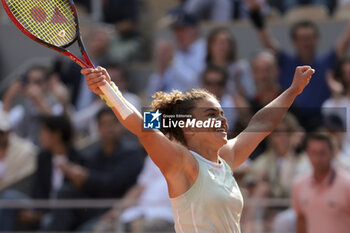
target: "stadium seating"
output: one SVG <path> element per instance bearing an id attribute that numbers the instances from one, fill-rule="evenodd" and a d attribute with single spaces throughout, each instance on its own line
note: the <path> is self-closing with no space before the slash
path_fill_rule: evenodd
<path id="1" fill-rule="evenodd" d="M 327 8 L 323 6 L 319 5 L 312 5 L 308 6 L 296 7 L 290 9 L 286 12 L 285 17 L 284 17 L 287 22 L 292 23 L 299 20 L 304 19 L 306 19 L 316 21 L 324 21 L 329 19 L 329 12 Z"/>
<path id="2" fill-rule="evenodd" d="M 335 20 L 350 20 L 350 6 L 346 6 L 348 7 L 341 7 L 335 10 L 334 17 Z"/>

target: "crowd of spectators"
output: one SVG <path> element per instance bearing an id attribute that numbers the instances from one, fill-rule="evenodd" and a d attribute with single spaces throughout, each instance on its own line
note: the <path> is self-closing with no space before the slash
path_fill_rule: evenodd
<path id="1" fill-rule="evenodd" d="M 145 41 L 139 32 L 140 6 L 136 0 L 109 0 L 103 2 L 101 10 L 103 24 L 95 25 L 86 38 L 87 49 L 94 64 L 105 67 L 125 98 L 140 110 L 149 105 L 155 92 L 176 90 L 187 91 L 193 88 L 203 88 L 214 94 L 221 104 L 230 127 L 228 137 L 233 138 L 245 127 L 252 115 L 275 98 L 290 85 L 295 68 L 300 65 L 311 65 L 316 72 L 308 87 L 299 95 L 281 123 L 271 135 L 259 145 L 252 155 L 234 174 L 247 200 L 262 200 L 268 198 L 289 198 L 293 201 L 290 208 L 259 209 L 247 204 L 241 220 L 243 226 L 257 216 L 263 216 L 269 231 L 278 233 L 297 232 L 346 232 L 349 228 L 350 194 L 350 116 L 347 111 L 350 107 L 350 58 L 346 56 L 350 41 L 350 22 L 329 51 L 319 55 L 317 46 L 320 36 L 317 24 L 308 20 L 299 21 L 291 25 L 290 39 L 296 52 L 291 53 L 280 45 L 270 32 L 265 19 L 272 8 L 278 8 L 282 14 L 293 7 L 308 4 L 324 5 L 331 13 L 335 8 L 350 5 L 348 0 L 288 0 L 284 1 L 262 0 L 189 0 L 179 1 L 179 6 L 165 13 L 172 38 L 157 38 L 154 42 L 154 69 L 139 93 L 133 93 L 130 89 L 129 63 L 143 60 Z M 125 232 L 173 232 L 173 221 L 166 183 L 159 170 L 146 154 L 135 137 L 125 130 L 113 113 L 98 96 L 89 91 L 80 72 L 80 67 L 62 56 L 57 56 L 49 67 L 38 64 L 31 66 L 17 80 L 13 81 L 2 95 L 0 105 L 0 200 L 20 200 L 27 204 L 34 199 L 119 199 L 122 203 L 116 208 L 72 209 L 38 209 L 30 207 L 18 209 L 0 207 L 0 231 L 27 230 L 117 232 L 120 225 Z M 201 31 L 200 19 L 222 22 L 244 19 L 249 19 L 262 48 L 248 61 L 238 56 L 239 44 L 228 26 L 214 27 L 205 37 Z M 76 1 L 92 11 L 92 1 Z M 244 232 L 257 232 L 251 223 Z"/>

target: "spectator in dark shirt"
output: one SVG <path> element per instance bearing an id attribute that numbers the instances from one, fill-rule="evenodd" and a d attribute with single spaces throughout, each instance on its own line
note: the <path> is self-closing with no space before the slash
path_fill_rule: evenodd
<path id="1" fill-rule="evenodd" d="M 71 182 L 61 189 L 58 195 L 59 199 L 109 198 L 121 198 L 131 186 L 132 187 L 136 182 L 137 177 L 143 166 L 143 159 L 142 155 L 134 146 L 127 143 L 122 140 L 122 136 L 124 132 L 123 126 L 119 122 L 114 116 L 112 111 L 108 108 L 103 108 L 97 115 L 98 126 L 101 142 L 93 149 L 89 149 L 90 153 L 85 162 L 85 167 L 75 163 L 68 163 L 61 166 L 63 172 Z M 50 231 L 69 231 L 78 229 L 83 230 L 89 230 L 98 219 L 107 209 L 57 209 L 53 211 L 52 216 L 43 230 Z"/>
<path id="2" fill-rule="evenodd" d="M 324 55 L 317 55 L 317 45 L 319 37 L 319 32 L 317 26 L 313 23 L 309 21 L 304 21 L 298 22 L 291 27 L 291 38 L 297 54 L 291 54 L 279 47 L 276 41 L 265 27 L 264 20 L 260 12 L 260 4 L 255 0 L 249 0 L 250 16 L 257 30 L 259 38 L 264 47 L 273 51 L 277 58 L 280 70 L 279 81 L 284 90 L 290 85 L 295 69 L 298 65 L 311 65 L 316 71 L 315 78 L 305 90 L 302 94 L 297 97 L 295 101 L 296 106 L 303 108 L 300 112 L 299 118 L 306 129 L 310 130 L 318 127 L 317 123 L 320 122 L 320 108 L 323 102 L 330 96 L 330 92 L 326 82 L 325 74 L 334 65 L 336 61 L 344 56 L 350 43 L 350 23 L 346 28 L 343 34 L 338 41 L 329 52 Z"/>
<path id="3" fill-rule="evenodd" d="M 69 182 L 59 167 L 63 165 L 62 164 L 71 162 L 78 163 L 82 162 L 78 153 L 71 145 L 73 133 L 69 120 L 63 116 L 46 116 L 41 118 L 40 142 L 42 143 L 42 148 L 38 155 L 36 165 L 36 170 L 34 176 L 34 181 L 32 187 L 32 199 L 51 199 L 56 197 L 59 189 L 62 187 L 65 182 Z M 20 210 L 14 209 L 2 209 L 0 212 L 0 230 L 12 231 L 18 229 L 24 230 L 35 229 L 41 221 L 46 211 L 40 210 L 24 209 Z M 12 191 L 5 192 L 1 198 L 14 200 L 19 199 L 29 199 L 29 197 L 23 193 Z"/>
<path id="4" fill-rule="evenodd" d="M 301 5 L 321 5 L 326 7 L 330 10 L 333 6 L 333 1 L 329 0 L 283 0 L 285 1 L 281 1 L 280 5 L 281 5 L 282 10 L 285 11 L 291 8 Z"/>

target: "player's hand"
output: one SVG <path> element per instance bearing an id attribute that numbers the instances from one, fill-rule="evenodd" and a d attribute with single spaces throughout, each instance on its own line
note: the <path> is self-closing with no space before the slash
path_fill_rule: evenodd
<path id="1" fill-rule="evenodd" d="M 295 71 L 295 73 L 292 84 L 291 83 L 290 89 L 292 89 L 297 95 L 301 94 L 304 89 L 309 83 L 313 74 L 315 73 L 315 70 L 313 69 L 309 66 L 298 66 Z"/>
<path id="2" fill-rule="evenodd" d="M 102 86 L 103 86 L 110 82 L 110 77 L 108 73 L 105 68 L 100 67 L 94 68 L 96 69 L 90 68 L 82 69 L 81 72 L 84 76 L 86 76 L 85 80 L 88 87 L 91 91 L 98 95 L 102 95 L 103 94 L 99 87 Z"/>

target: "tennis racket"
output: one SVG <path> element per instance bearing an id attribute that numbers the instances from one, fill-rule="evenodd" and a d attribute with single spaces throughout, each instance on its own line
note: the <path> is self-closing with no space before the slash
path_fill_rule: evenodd
<path id="1" fill-rule="evenodd" d="M 25 35 L 44 46 L 55 50 L 68 57 L 83 68 L 95 68 L 87 53 L 81 37 L 77 12 L 73 0 L 1 0 L 3 6 L 7 14 L 16 27 L 20 29 Z M 131 112 L 131 110 L 124 107 L 121 99 L 117 95 L 108 83 L 106 85 L 100 87 L 101 91 L 105 94 L 114 107 L 118 109 L 121 116 L 124 120 Z M 80 49 L 83 60 L 78 57 L 69 51 L 68 48 L 77 41 Z"/>

